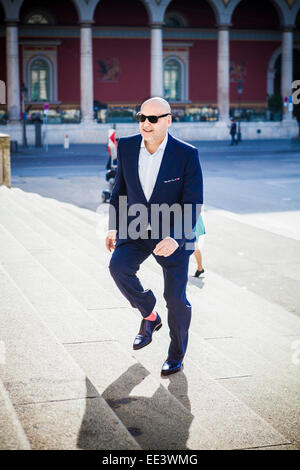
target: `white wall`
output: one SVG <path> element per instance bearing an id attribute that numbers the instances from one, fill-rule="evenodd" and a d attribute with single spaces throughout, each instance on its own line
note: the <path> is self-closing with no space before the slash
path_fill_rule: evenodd
<path id="1" fill-rule="evenodd" d="M 49 144 L 64 144 L 64 136 L 68 134 L 70 145 L 78 143 L 107 143 L 108 131 L 112 126 L 109 124 L 98 124 L 94 123 L 89 125 L 79 124 L 50 124 L 42 126 L 43 141 Z M 295 119 L 291 121 L 273 122 L 257 122 L 241 123 L 241 132 L 243 140 L 254 139 L 254 140 L 265 139 L 286 139 L 298 137 L 299 133 L 298 125 Z M 229 128 L 220 122 L 204 123 L 173 123 L 170 132 L 174 136 L 186 141 L 207 140 L 229 140 Z M 11 140 L 17 140 L 19 145 L 22 145 L 22 124 L 13 124 L 15 125 L 0 126 L 0 133 L 9 134 Z M 121 123 L 116 125 L 117 137 L 128 136 L 139 132 L 138 124 L 134 123 Z M 35 146 L 35 129 L 34 125 L 28 125 L 26 128 L 27 141 L 29 146 Z"/>

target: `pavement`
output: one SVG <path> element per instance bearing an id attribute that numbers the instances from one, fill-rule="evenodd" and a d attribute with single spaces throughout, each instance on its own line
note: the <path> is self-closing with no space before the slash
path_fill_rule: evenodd
<path id="1" fill-rule="evenodd" d="M 165 359 L 169 340 L 160 268 L 152 258 L 147 259 L 139 273 L 143 284 L 157 293 L 157 307 L 162 317 L 164 327 L 154 335 L 152 344 L 139 351 L 132 351 L 132 341 L 139 327 L 139 314 L 126 303 L 107 273 L 109 254 L 103 249 L 108 205 L 100 203 L 101 190 L 107 186 L 104 178 L 107 155 L 105 145 L 71 145 L 69 150 L 50 145 L 47 153 L 42 149 L 25 149 L 12 156 L 12 189 L 0 187 L 0 278 L 1 288 L 0 387 L 1 416 L 5 425 L 0 435 L 0 449 L 166 449 L 265 449 L 294 450 L 300 448 L 299 417 L 300 345 L 299 295 L 300 255 L 300 147 L 298 141 L 244 141 L 232 148 L 228 142 L 192 142 L 198 147 L 204 176 L 206 234 L 202 239 L 202 250 L 205 273 L 198 279 L 192 277 L 197 265 L 191 257 L 187 295 L 193 307 L 189 344 L 184 370 L 167 379 L 160 378 L 160 368 Z"/>

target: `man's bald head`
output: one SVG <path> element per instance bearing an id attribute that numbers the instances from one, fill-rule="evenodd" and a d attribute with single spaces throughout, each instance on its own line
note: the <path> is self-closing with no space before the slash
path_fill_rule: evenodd
<path id="1" fill-rule="evenodd" d="M 171 109 L 169 103 L 164 99 L 160 97 L 153 97 L 149 99 L 143 102 L 143 103 L 141 106 L 141 110 L 146 107 L 149 108 L 149 104 L 152 109 L 153 107 L 158 110 L 158 112 L 162 111 L 162 113 L 171 113 Z"/>
<path id="2" fill-rule="evenodd" d="M 155 152 L 158 147 L 164 139 L 167 133 L 168 127 L 172 124 L 171 109 L 169 103 L 164 99 L 160 97 L 152 97 L 144 102 L 141 107 L 141 113 L 148 117 L 149 116 L 155 116 L 159 117 L 156 123 L 151 123 L 148 118 L 144 121 L 139 123 L 140 131 L 144 139 L 147 148 L 151 153 Z"/>

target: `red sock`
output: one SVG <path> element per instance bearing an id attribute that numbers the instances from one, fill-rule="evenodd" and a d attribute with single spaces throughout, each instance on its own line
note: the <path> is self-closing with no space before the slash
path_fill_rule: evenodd
<path id="1" fill-rule="evenodd" d="M 153 311 L 154 312 L 150 312 L 152 313 L 147 317 L 144 319 L 151 321 L 155 321 L 157 317 L 157 313 Z"/>

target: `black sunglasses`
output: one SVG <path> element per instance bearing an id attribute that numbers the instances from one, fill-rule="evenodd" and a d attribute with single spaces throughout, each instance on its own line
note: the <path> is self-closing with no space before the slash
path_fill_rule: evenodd
<path id="1" fill-rule="evenodd" d="M 145 122 L 147 118 L 148 119 L 150 123 L 157 123 L 159 118 L 165 117 L 169 115 L 171 115 L 171 113 L 168 113 L 161 115 L 158 116 L 154 115 L 147 116 L 143 114 L 139 113 L 136 114 L 136 119 L 140 122 Z"/>

